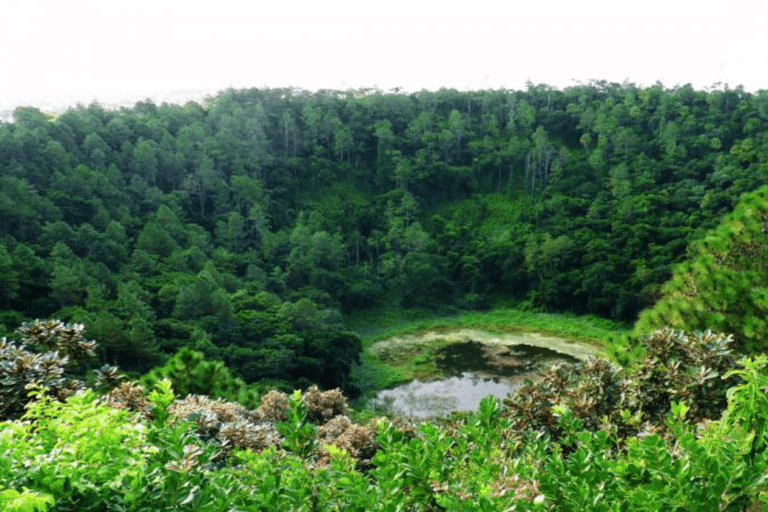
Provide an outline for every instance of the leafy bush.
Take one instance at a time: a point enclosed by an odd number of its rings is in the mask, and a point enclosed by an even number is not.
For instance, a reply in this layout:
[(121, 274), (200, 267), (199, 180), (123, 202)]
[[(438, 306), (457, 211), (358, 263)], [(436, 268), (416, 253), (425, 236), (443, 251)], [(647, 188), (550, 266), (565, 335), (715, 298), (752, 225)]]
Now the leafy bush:
[[(0, 339), (0, 419), (16, 417), (22, 413), (28, 401), (28, 387), (32, 385), (47, 390), (61, 401), (84, 386), (83, 382), (68, 373), (94, 355), (96, 343), (83, 337), (84, 326), (80, 324), (65, 324), (57, 320), (37, 321), (23, 324), (17, 331), (21, 339), (21, 344), (17, 344), (4, 338)], [(32, 347), (36, 352), (27, 350), (27, 346)]]
[(112, 502), (111, 492), (122, 488), (125, 482), (137, 477), (143, 472), (143, 468), (156, 449), (149, 441), (147, 425), (130, 421), (129, 413), (113, 409), (101, 403), (94, 392), (88, 390), (68, 397), (65, 402), (59, 402), (43, 392), (38, 393), (37, 399), (29, 404), (29, 408), (22, 421), (6, 422), (0, 430), (0, 451), (3, 455), (0, 474), (0, 488), (20, 489), (25, 488), (51, 496), (56, 501), (56, 510), (96, 510)]
[(735, 383), (735, 376), (725, 377), (734, 367), (734, 358), (729, 348), (732, 337), (708, 332), (686, 333), (669, 329), (661, 329), (641, 339), (646, 354), (633, 368), (624, 369), (606, 360), (592, 359), (574, 366), (556, 365), (545, 371), (538, 381), (528, 381), (505, 401), (505, 414), (513, 419), (516, 429), (531, 429), (544, 431), (556, 438), (562, 435), (564, 426), (558, 410), (567, 408), (585, 429), (592, 430), (609, 426), (616, 429), (621, 438), (661, 428), (674, 400), (686, 405), (688, 421), (696, 422), (706, 419), (717, 419), (726, 408), (726, 390)]
[(8, 512), (45, 512), (55, 503), (54, 499), (49, 495), (25, 489), (21, 492), (11, 489), (6, 489), (0, 492), (0, 505), (2, 509)]
[(729, 389), (727, 410), (721, 419), (705, 424), (694, 425), (686, 421), (689, 414), (687, 406), (675, 402), (665, 420), (667, 435), (650, 434), (626, 439), (626, 450), (616, 453), (609, 431), (581, 431), (577, 433), (578, 448), (566, 456), (553, 450), (540, 465), (537, 474), (539, 485), (550, 510), (746, 510), (751, 504), (764, 503), (768, 497), (765, 470), (768, 460), (765, 448), (768, 437), (768, 400), (765, 393), (768, 388), (768, 377), (765, 370), (768, 358), (762, 356), (756, 360), (745, 359), (740, 362), (740, 367), (727, 374), (727, 378), (735, 377), (741, 383)]
[(189, 394), (198, 395), (206, 395), (212, 398), (219, 398), (240, 403), (247, 407), (254, 407), (257, 401), (256, 392), (247, 386), (243, 380), (235, 377), (221, 361), (210, 361), (205, 359), (203, 354), (186, 347), (181, 349), (162, 366), (153, 369), (141, 378), (141, 383), (149, 389), (164, 379), (169, 379), (176, 393), (182, 396)]
[(366, 425), (355, 424), (348, 418), (346, 400), (339, 390), (265, 394), (258, 409), (194, 394), (177, 399), (169, 379), (161, 380), (149, 391), (133, 382), (119, 383), (113, 371), (102, 372), (108, 394), (101, 396), (88, 388), (60, 399), (51, 387), (33, 386), (23, 417), (0, 423), (0, 505), (4, 510), (37, 511), (269, 511), (352, 510), (462, 511), (743, 510), (768, 500), (768, 356), (735, 361), (729, 350), (730, 337), (705, 332), (688, 334), (667, 329), (655, 332), (643, 340), (645, 358), (632, 368), (621, 369), (604, 360), (590, 360), (573, 370), (557, 365), (501, 405), (493, 396), (484, 398), (475, 413), (413, 427), (375, 417)]

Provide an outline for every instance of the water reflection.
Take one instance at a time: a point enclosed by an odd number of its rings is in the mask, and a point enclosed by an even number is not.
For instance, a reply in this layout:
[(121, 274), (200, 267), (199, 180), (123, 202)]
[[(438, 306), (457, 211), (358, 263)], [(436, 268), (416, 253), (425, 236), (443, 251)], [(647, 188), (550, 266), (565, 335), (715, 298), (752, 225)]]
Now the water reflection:
[(494, 378), (482, 378), (466, 371), (459, 376), (427, 382), (415, 380), (408, 384), (392, 389), (380, 391), (371, 402), (372, 407), (385, 407), (392, 412), (400, 415), (421, 418), (446, 415), (454, 411), (474, 411), (483, 397), (492, 393), (501, 399), (520, 384)]
[(379, 392), (371, 402), (372, 407), (385, 408), (396, 414), (418, 418), (446, 415), (454, 411), (475, 411), (482, 397), (493, 394), (501, 399), (518, 387), (525, 377), (533, 377), (540, 368), (556, 362), (576, 363), (578, 359), (547, 348), (521, 344), (509, 346), (505, 345), (489, 345), (473, 341), (450, 344), (437, 351), (435, 364), (446, 378), (425, 382), (415, 380), (408, 384)]
[(460, 375), (465, 372), (472, 372), (499, 377), (508, 377), (531, 372), (558, 361), (566, 362), (572, 364), (578, 362), (577, 358), (547, 348), (523, 344), (509, 345), (489, 345), (473, 341), (468, 341), (449, 345), (441, 349), (437, 353), (436, 365), (444, 375)]

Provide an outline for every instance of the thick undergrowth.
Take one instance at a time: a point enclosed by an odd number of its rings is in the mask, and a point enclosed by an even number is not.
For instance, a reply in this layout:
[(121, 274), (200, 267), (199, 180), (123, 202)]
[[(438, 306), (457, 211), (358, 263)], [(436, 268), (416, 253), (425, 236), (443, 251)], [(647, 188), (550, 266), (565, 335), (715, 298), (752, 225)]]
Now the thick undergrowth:
[[(196, 395), (176, 397), (168, 380), (160, 381), (151, 391), (113, 377), (102, 393), (86, 387), (63, 396), (46, 383), (26, 383), (29, 399), (20, 418), (4, 420), (0, 434), (0, 504), (4, 510), (104, 510), (287, 511), (410, 510), (414, 511), (461, 510), (753, 510), (768, 499), (765, 471), (768, 463), (768, 357), (739, 358), (729, 350), (730, 338), (719, 334), (660, 330), (643, 339), (646, 357), (631, 368), (621, 368), (608, 361), (591, 359), (572, 368), (555, 367), (503, 403), (487, 396), (473, 414), (416, 424), (397, 418), (352, 418), (340, 391), (268, 392), (255, 409)], [(1, 367), (5, 384), (12, 366), (6, 350)], [(101, 370), (102, 385), (112, 373)]]

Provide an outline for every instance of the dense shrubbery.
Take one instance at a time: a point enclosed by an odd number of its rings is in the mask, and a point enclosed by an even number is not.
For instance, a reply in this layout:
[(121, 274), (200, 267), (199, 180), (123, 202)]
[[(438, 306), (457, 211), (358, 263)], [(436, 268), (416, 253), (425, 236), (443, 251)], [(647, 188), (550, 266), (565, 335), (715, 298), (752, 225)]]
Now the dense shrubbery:
[[(62, 400), (83, 387), (83, 382), (72, 374), (73, 370), (94, 355), (96, 343), (83, 338), (84, 325), (65, 324), (57, 320), (50, 321), (37, 321), (23, 325), (17, 330), (22, 340), (19, 345), (4, 338), (0, 339), (0, 419), (19, 415), (28, 401), (29, 386), (43, 389)], [(110, 371), (106, 366), (99, 375), (105, 375)], [(35, 352), (27, 351), (27, 345)]]
[(561, 410), (565, 409), (587, 429), (594, 431), (600, 429), (613, 429), (620, 438), (636, 435), (641, 432), (654, 432), (663, 427), (674, 402), (686, 407), (686, 419), (692, 423), (719, 418), (726, 407), (726, 390), (736, 384), (733, 376), (726, 377), (735, 367), (735, 358), (729, 347), (733, 337), (707, 332), (688, 333), (663, 328), (641, 339), (646, 354), (630, 368), (623, 368), (605, 359), (592, 359), (574, 366), (562, 364), (549, 367), (536, 382), (530, 380), (505, 401), (505, 414), (514, 419), (516, 429), (532, 429), (544, 432), (557, 439), (562, 434), (563, 428), (558, 419)]
[[(350, 460), (350, 453), (361, 467), (368, 467), (377, 447), (375, 422), (367, 426), (355, 425), (346, 416), (346, 399), (337, 391), (320, 392), (316, 387), (292, 397), (276, 392), (265, 395), (258, 409), (249, 410), (237, 404), (195, 395), (176, 400), (168, 381), (161, 381), (153, 392), (147, 393), (139, 386), (124, 382), (103, 398), (87, 389), (60, 402), (41, 390), (20, 421), (6, 421), (0, 434), (0, 451), (4, 456), (0, 466), (0, 489), (29, 489), (34, 493), (13, 497), (19, 502), (55, 503), (54, 510), (234, 510), (265, 506), (270, 510), (306, 509), (303, 499), (310, 499), (318, 484), (309, 465), (326, 468), (336, 459)], [(266, 481), (258, 485), (253, 482), (254, 475)], [(286, 488), (280, 485), (281, 479), (292, 483)]]
[[(589, 430), (566, 408), (557, 409), (563, 434), (556, 440), (530, 430), (520, 432), (492, 398), (484, 399), (477, 413), (463, 420), (440, 425), (425, 423), (414, 430), (402, 430), (382, 419), (376, 428), (351, 425), (343, 415), (313, 430), (307, 430), (306, 405), (290, 398), (286, 421), (261, 430), (240, 415), (249, 413), (229, 404), (192, 398), (179, 402), (163, 388), (148, 398), (150, 412), (144, 420), (129, 412), (108, 407), (92, 391), (84, 391), (60, 403), (40, 395), (21, 422), (5, 422), (0, 433), (0, 496), (15, 503), (37, 503), (40, 510), (276, 510), (564, 510), (668, 510), (736, 510), (767, 497), (764, 476), (768, 436), (766, 359), (743, 360), (735, 371), (741, 384), (730, 389), (728, 408), (721, 419), (696, 425), (686, 421), (687, 407), (675, 403), (663, 423), (665, 432), (626, 438), (620, 450), (612, 429)], [(252, 439), (260, 430), (269, 433), (259, 441)]]
[(52, 387), (30, 385), (31, 398), (21, 419), (3, 421), (0, 435), (0, 503), (6, 510), (73, 511), (216, 511), (481, 510), (485, 511), (534, 510), (739, 510), (768, 499), (768, 357), (735, 361), (727, 349), (727, 337), (708, 333), (688, 334), (664, 329), (644, 339), (646, 358), (627, 371), (595, 359), (576, 369), (553, 368), (501, 405), (493, 396), (484, 398), (475, 414), (410, 426), (379, 417), (361, 426), (349, 419), (346, 399), (338, 390), (322, 392), (315, 387), (290, 395), (275, 391), (264, 394), (257, 409), (197, 395), (176, 398), (169, 380), (161, 380), (148, 392), (135, 382), (120, 382), (112, 372), (102, 371), (114, 385), (104, 396), (86, 388), (64, 398)]

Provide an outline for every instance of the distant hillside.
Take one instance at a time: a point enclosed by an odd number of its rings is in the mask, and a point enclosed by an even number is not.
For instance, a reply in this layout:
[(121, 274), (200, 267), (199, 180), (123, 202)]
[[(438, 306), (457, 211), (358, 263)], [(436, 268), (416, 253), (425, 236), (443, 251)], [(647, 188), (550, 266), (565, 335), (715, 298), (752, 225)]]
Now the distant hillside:
[(589, 313), (626, 321), (656, 302), (673, 265), (685, 259), (687, 246), (720, 221), (743, 193), (768, 183), (768, 93), (749, 94), (740, 89), (698, 91), (687, 85), (670, 89), (596, 82), (560, 90), (539, 84), (524, 91), (441, 91), (398, 95), (376, 91), (229, 90), (203, 104), (157, 105), (147, 101), (111, 111), (94, 104), (50, 117), (33, 108), (16, 108), (13, 123), (0, 123), (0, 300), (4, 324), (10, 328), (26, 318), (54, 317), (86, 323), (89, 336), (99, 340), (104, 361), (143, 371), (185, 346), (222, 360), (248, 381), (264, 378), (342, 386), (359, 350), (359, 339), (344, 331), (341, 313), (383, 305), (482, 308), (499, 298), (528, 307)]

